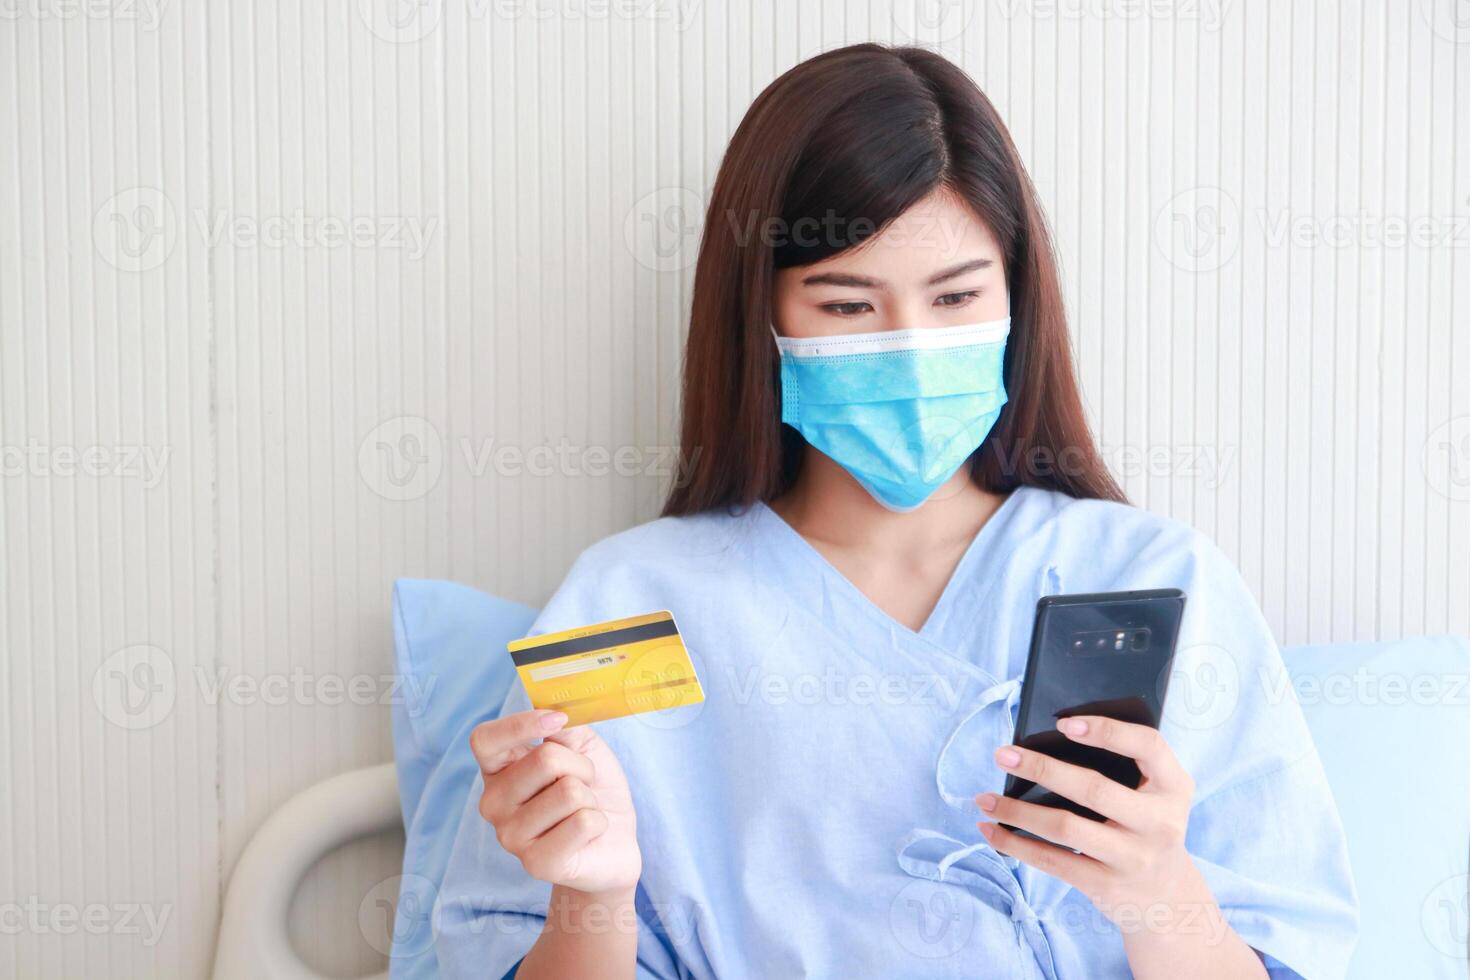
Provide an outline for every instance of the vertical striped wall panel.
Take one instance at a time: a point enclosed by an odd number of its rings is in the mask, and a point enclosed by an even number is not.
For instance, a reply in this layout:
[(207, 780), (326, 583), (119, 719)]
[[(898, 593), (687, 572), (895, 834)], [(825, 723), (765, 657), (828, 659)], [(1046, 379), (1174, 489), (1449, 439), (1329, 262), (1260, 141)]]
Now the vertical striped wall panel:
[(180, 233), (180, 218), (209, 199), (209, 160), (204, 93), (206, 20), (201, 9), (178, 9), (148, 29), (109, 20), (65, 20), (10, 7), (0, 26), (0, 540), (0, 895), (6, 926), (0, 942), (0, 976), (200, 976), (207, 963), (219, 888), (218, 718), (189, 680), (216, 660), (219, 640), (209, 258), (203, 246)]
[[(1109, 459), (1136, 503), (1198, 525), (1238, 563), (1282, 640), (1293, 643), (1470, 631), (1470, 25), (1463, 0), (1229, 0), (696, 2), (504, 5), (487, 0), (119, 3), (77, 8), (57, 0), (29, 0), (0, 14), (0, 787), (0, 901), (45, 911), (0, 946), (0, 975), (199, 976), (207, 972), (221, 892), (242, 848), (268, 812), (318, 778), (388, 757), (389, 586), (395, 575), (451, 577), (531, 603), (544, 600), (580, 547), (656, 513), (676, 432), (678, 365), (703, 206), (726, 142), (752, 97), (781, 70), (819, 51), (858, 40), (921, 41), (956, 59), (981, 83), (1009, 122), (1047, 208), (1060, 257), (1087, 407)], [(291, 916), (307, 959), (344, 974), (382, 963), (375, 896), (394, 873), (397, 842), (383, 839), (335, 855), (311, 876)], [(97, 934), (51, 927), (52, 911), (99, 906)]]

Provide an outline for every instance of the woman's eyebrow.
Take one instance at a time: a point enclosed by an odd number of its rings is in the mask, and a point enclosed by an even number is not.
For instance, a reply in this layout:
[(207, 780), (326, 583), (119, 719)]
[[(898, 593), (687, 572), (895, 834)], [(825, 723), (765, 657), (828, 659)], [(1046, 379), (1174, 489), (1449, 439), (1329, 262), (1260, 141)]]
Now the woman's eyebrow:
[(802, 285), (828, 285), (855, 288), (868, 288), (879, 289), (886, 288), (886, 284), (881, 280), (853, 274), (832, 272), (833, 273), (821, 273), (806, 277), (802, 281)]
[[(853, 288), (876, 289), (887, 289), (887, 283), (880, 279), (848, 273), (831, 272), (816, 274), (803, 278), (802, 284), (807, 286), (818, 285), (826, 285)], [(936, 285), (973, 271), (991, 267), (994, 263), (992, 259), (980, 258), (958, 264), (936, 274), (928, 280), (927, 285)]]
[(928, 280), (928, 285), (936, 285), (970, 272), (991, 267), (994, 263), (990, 258), (981, 258), (959, 264), (937, 274)]

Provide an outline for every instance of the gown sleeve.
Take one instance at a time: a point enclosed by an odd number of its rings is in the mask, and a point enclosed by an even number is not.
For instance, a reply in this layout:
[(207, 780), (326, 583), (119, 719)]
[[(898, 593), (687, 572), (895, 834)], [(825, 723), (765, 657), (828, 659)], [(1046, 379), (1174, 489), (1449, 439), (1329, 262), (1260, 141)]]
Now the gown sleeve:
[(1201, 537), (1195, 548), (1196, 566), (1174, 664), (1162, 732), (1197, 783), (1186, 842), (1231, 927), (1260, 954), (1272, 978), (1344, 976), (1356, 940), (1357, 904), (1342, 825), (1321, 763), (1271, 631), (1240, 575), (1215, 546)]
[[(494, 980), (511, 975), (539, 937), (547, 916), (552, 886), (528, 876), (517, 859), (499, 845), (493, 827), (482, 818), (477, 807), (483, 784), (477, 772), (466, 790), (466, 800), (434, 914), (435, 948), (442, 976), (449, 980)], [(529, 636), (614, 617), (617, 601), (601, 585), (601, 562), (585, 552), (533, 625)], [(642, 980), (669, 980), (683, 975), (671, 946), (666, 940), (641, 886), (635, 899), (639, 926), (637, 976)], [(518, 682), (511, 687), (500, 713), (512, 713), (530, 708), (525, 690)]]

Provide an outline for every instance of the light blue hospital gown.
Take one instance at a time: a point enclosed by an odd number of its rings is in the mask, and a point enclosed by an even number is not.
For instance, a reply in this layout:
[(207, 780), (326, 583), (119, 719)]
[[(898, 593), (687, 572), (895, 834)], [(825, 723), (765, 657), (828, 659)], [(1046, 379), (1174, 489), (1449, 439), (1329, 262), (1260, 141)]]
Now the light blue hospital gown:
[[(928, 621), (917, 634), (886, 616), (769, 508), (654, 521), (587, 549), (535, 623), (535, 634), (662, 609), (674, 612), (708, 697), (705, 703), (596, 725), (626, 771), (636, 808), (644, 867), (638, 892), (640, 977), (1003, 977), (1063, 979), (1129, 976), (1119, 930), (1066, 884), (995, 853), (978, 834), (975, 793), (1004, 787), (991, 753), (1011, 739), (1036, 602), (1044, 594), (1178, 587), (1189, 595), (1162, 732), (1197, 784), (1187, 843), (1233, 928), (1265, 958), (1273, 976), (1336, 977), (1344, 972), (1356, 931), (1355, 899), (1339, 820), (1320, 764), (1267, 625), (1236, 571), (1209, 541), (1184, 526), (1123, 505), (1022, 488), (1009, 497), (967, 550)], [(539, 935), (551, 888), (528, 877), (477, 813), (479, 778), (470, 790), (436, 911), (437, 952), (445, 977), (501, 977), (528, 951)], [(503, 710), (528, 708), (523, 687), (515, 684)]]

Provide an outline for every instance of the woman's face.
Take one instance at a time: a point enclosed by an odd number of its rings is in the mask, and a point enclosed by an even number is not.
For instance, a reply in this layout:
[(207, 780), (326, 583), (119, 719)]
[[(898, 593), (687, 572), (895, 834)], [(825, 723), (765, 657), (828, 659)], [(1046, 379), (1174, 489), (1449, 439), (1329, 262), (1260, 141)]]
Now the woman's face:
[(806, 337), (947, 326), (1005, 319), (1009, 309), (1005, 272), (999, 245), (988, 227), (955, 194), (942, 188), (925, 198), (860, 246), (811, 265), (778, 270), (775, 283), (775, 327), (783, 336)]

